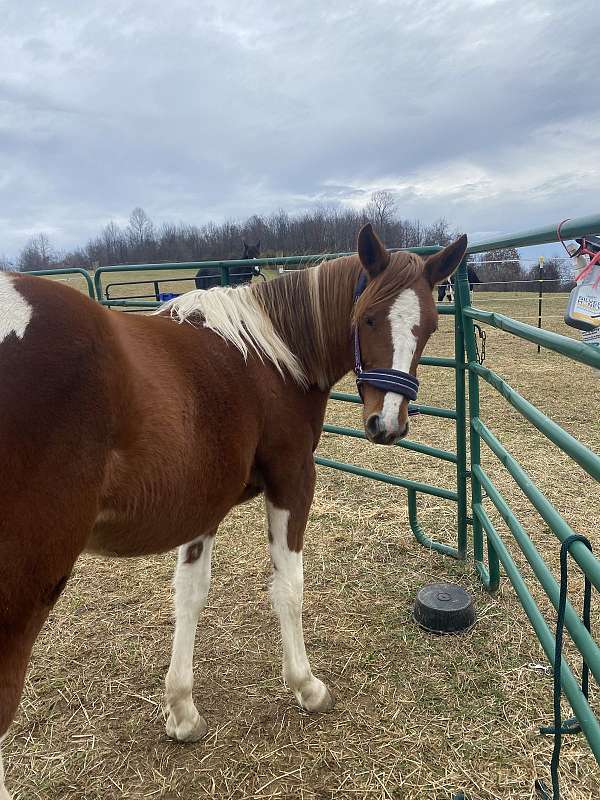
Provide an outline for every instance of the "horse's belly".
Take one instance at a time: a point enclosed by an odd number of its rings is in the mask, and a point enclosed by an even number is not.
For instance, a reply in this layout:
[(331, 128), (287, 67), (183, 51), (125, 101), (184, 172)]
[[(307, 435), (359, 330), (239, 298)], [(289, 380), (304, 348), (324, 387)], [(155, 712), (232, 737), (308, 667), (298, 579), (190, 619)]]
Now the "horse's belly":
[(134, 517), (121, 517), (117, 511), (100, 511), (85, 548), (87, 552), (105, 556), (130, 557), (156, 554), (171, 550), (213, 530), (217, 526), (212, 520), (195, 518), (189, 521), (164, 518), (160, 514), (147, 519), (138, 519)]
[(200, 536), (212, 533), (231, 508), (260, 494), (264, 488), (262, 476), (253, 468), (247, 480), (229, 480), (202, 497), (193, 497), (193, 492), (174, 492), (163, 498), (164, 503), (156, 502), (149, 505), (126, 503), (124, 498), (112, 498), (114, 502), (106, 505), (98, 514), (86, 547), (88, 552), (109, 556), (126, 557), (155, 554), (168, 551), (187, 543)]

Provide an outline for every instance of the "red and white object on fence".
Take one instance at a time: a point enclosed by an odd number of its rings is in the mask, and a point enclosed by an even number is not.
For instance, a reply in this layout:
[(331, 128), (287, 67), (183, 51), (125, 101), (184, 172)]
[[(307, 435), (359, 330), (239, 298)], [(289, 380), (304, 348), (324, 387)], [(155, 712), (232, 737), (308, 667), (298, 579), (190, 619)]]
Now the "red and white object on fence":
[(589, 237), (577, 240), (579, 246), (569, 244), (567, 248), (572, 258), (573, 266), (577, 272), (575, 276), (576, 284), (575, 288), (571, 291), (567, 308), (564, 319), (566, 324), (580, 330), (589, 332), (600, 330), (600, 237)]
[[(566, 324), (582, 331), (582, 339), (586, 344), (600, 348), (600, 237), (591, 236), (576, 240), (577, 244), (565, 245), (571, 256), (577, 285), (571, 292), (564, 319)], [(593, 373), (596, 377), (600, 377), (600, 370), (593, 369)]]

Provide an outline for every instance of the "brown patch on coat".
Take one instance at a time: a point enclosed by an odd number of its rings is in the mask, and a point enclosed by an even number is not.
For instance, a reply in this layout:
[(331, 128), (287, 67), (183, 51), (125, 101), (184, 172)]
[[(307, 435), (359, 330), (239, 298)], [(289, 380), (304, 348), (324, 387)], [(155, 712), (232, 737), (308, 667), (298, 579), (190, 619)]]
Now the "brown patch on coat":
[(199, 559), (202, 554), (203, 550), (203, 541), (198, 541), (189, 545), (186, 552), (185, 564), (193, 564)]

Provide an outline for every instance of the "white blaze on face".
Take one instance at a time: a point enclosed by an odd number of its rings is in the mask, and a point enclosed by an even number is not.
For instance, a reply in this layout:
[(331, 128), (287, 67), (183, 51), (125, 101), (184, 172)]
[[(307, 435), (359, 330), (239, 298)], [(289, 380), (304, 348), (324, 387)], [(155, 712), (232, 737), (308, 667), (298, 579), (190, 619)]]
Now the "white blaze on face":
[[(417, 341), (412, 331), (414, 327), (420, 325), (420, 302), (416, 293), (410, 288), (400, 293), (392, 305), (388, 317), (390, 323), (393, 346), (393, 360), (390, 368), (408, 373), (416, 350)], [(393, 392), (386, 392), (381, 415), (382, 423), (388, 433), (396, 432), (398, 425), (398, 416), (404, 396)]]
[(18, 338), (22, 339), (32, 316), (32, 308), (22, 295), (16, 289), (13, 282), (13, 278), (6, 274), (0, 272), (0, 344), (13, 332)]

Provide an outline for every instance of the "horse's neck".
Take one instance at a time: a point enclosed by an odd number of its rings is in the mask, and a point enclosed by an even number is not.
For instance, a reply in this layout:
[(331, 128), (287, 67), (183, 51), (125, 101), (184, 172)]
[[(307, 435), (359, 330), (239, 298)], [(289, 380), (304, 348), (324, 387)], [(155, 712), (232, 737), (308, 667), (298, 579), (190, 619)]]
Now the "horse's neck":
[(357, 257), (339, 259), (286, 275), (257, 288), (277, 332), (302, 365), (309, 385), (316, 385), (323, 390), (328, 390), (353, 368), (353, 357), (351, 323), (354, 289), (360, 273), (360, 267)]
[(356, 286), (362, 271), (357, 257), (353, 256), (324, 263), (318, 268), (319, 288), (319, 304), (323, 336), (324, 367), (328, 378), (328, 390), (354, 367), (354, 357), (352, 327), (351, 323)]

